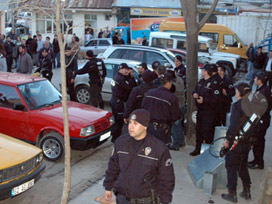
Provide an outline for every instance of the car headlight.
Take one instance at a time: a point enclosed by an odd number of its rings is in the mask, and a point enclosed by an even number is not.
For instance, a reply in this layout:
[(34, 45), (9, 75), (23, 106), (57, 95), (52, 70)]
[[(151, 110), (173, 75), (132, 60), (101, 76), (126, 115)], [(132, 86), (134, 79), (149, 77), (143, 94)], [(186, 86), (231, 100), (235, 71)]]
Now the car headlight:
[(42, 162), (43, 158), (43, 153), (38, 154), (35, 158), (35, 166), (37, 166)]
[(3, 171), (4, 170), (0, 170), (0, 183), (2, 183)]
[(80, 136), (85, 137), (86, 137), (95, 133), (95, 129), (93, 125), (85, 128), (81, 128), (80, 135)]
[(114, 116), (111, 116), (109, 120), (110, 124), (111, 127), (115, 122)]

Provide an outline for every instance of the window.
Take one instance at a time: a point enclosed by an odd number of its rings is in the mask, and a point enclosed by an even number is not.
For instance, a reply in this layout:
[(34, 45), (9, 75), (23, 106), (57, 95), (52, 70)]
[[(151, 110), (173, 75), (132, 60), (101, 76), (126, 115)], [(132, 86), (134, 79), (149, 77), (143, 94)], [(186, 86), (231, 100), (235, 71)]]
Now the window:
[(123, 59), (135, 60), (136, 61), (143, 62), (144, 54), (144, 52), (139, 50), (126, 50), (126, 51), (122, 58)]
[(224, 45), (231, 47), (238, 47), (238, 42), (234, 36), (232, 35), (224, 35)]
[(199, 52), (208, 52), (208, 48), (206, 44), (207, 43), (198, 43), (198, 48)]
[(13, 105), (16, 104), (23, 104), (18, 94), (15, 89), (15, 88), (7, 86), (1, 85), (0, 86), (0, 107), (13, 108)]
[(173, 40), (160, 38), (152, 38), (152, 46), (157, 47), (169, 48), (173, 48)]
[(124, 54), (126, 50), (122, 49), (118, 49), (114, 51), (109, 57), (110, 58), (122, 58), (122, 57)]
[(93, 40), (89, 41), (89, 42), (86, 46), (86, 47), (89, 46), (96, 46), (97, 44), (97, 40)]
[(105, 21), (110, 21), (111, 15), (105, 15)]
[(110, 43), (106, 40), (100, 40), (99, 42), (99, 46), (110, 46)]
[[(36, 30), (41, 32), (43, 34), (52, 33), (56, 32), (56, 26), (54, 23), (54, 22), (56, 18), (55, 14), (54, 17), (47, 15), (48, 16), (42, 15), (40, 15), (36, 14)], [(65, 15), (65, 20), (67, 23), (70, 29), (73, 25), (73, 19), (72, 21), (73, 16), (71, 15)], [(67, 29), (67, 27), (62, 18), (61, 22), (61, 26), (62, 32), (66, 31)], [(71, 29), (68, 32), (68, 34), (72, 34), (73, 32), (73, 30)]]
[(166, 58), (161, 55), (161, 54), (153, 52), (146, 52), (146, 56), (147, 62), (145, 63), (150, 64), (151, 64), (155, 61), (159, 61), (161, 65), (164, 65), (165, 63), (169, 63), (166, 59)]
[(97, 15), (93, 14), (87, 14), (84, 16), (85, 20), (85, 26), (86, 28), (90, 27), (96, 29), (97, 27)]
[(116, 74), (118, 69), (117, 66), (118, 65), (112, 64), (105, 64), (106, 70), (107, 70), (107, 74), (106, 77), (111, 78), (113, 78), (115, 74)]
[(186, 41), (179, 41), (181, 40), (177, 41), (177, 49), (187, 50), (186, 49)]
[(212, 40), (213, 38), (214, 44), (215, 42), (217, 46), (218, 42), (219, 34), (218, 33), (214, 33), (200, 32), (199, 35), (211, 38)]

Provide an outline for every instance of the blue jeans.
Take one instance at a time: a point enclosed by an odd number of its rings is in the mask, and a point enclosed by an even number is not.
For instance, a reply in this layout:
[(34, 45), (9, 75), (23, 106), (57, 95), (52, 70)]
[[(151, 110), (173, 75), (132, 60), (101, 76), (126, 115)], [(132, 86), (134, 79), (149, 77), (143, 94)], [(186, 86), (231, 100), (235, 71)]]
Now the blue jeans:
[(252, 71), (253, 65), (254, 63), (250, 61), (247, 61), (247, 69), (246, 80), (251, 80), (252, 76)]
[(184, 134), (183, 127), (181, 121), (183, 120), (185, 109), (186, 108), (182, 107), (181, 108), (182, 115), (180, 119), (175, 121), (172, 125), (171, 129), (172, 137), (172, 147), (179, 148), (180, 146), (184, 146), (185, 145)]
[[(55, 59), (53, 60), (53, 64), (54, 68), (60, 68), (60, 53), (55, 53)], [(56, 59), (57, 61), (57, 67), (56, 64)]]

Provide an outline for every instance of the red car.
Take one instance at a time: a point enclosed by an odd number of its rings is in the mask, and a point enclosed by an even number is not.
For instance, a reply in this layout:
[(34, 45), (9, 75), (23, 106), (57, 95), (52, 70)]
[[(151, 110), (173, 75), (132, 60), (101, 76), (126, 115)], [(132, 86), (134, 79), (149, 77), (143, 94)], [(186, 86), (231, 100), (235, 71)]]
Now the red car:
[[(179, 55), (182, 56), (183, 60), (184, 60), (183, 63), (184, 64), (186, 65), (186, 52), (182, 50), (178, 49), (167, 49), (170, 51), (175, 55)], [(201, 68), (207, 63), (199, 58), (198, 59), (198, 68)]]
[[(36, 145), (40, 147), (44, 154), (45, 158), (52, 161), (58, 160), (63, 155), (64, 149), (64, 140), (63, 136), (64, 132), (63, 123), (63, 110), (61, 101), (62, 97), (58, 90), (46, 79), (34, 76), (21, 74), (0, 72), (0, 132)], [(75, 150), (84, 150), (98, 146), (107, 140), (111, 135), (111, 128), (114, 123), (114, 118), (112, 113), (91, 106), (69, 101), (68, 106), (70, 134), (71, 148)]]

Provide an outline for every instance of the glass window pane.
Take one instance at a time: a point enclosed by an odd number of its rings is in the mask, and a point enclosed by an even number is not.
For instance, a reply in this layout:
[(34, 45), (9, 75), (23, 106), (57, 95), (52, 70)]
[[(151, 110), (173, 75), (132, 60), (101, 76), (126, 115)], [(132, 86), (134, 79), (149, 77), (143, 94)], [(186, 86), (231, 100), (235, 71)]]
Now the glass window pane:
[(45, 20), (37, 20), (36, 23), (36, 30), (39, 31), (44, 34), (45, 32)]
[(169, 63), (163, 56), (157, 53), (151, 52), (146, 52), (146, 56), (147, 62), (145, 63), (150, 64), (151, 64), (155, 61), (159, 61), (161, 65), (164, 65), (165, 63)]
[(52, 21), (51, 20), (47, 20), (47, 33), (52, 33)]
[(14, 103), (15, 104), (23, 104), (18, 94), (15, 89), (15, 88), (7, 86), (1, 85), (0, 88), (0, 107), (13, 108)]

